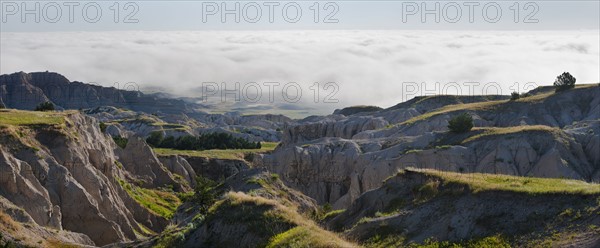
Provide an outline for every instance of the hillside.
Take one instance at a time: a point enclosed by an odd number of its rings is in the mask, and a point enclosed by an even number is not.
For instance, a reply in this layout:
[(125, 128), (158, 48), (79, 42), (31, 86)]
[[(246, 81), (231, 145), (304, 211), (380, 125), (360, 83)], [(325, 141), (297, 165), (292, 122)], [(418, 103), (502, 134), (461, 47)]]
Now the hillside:
[[(600, 181), (600, 85), (582, 85), (567, 91), (556, 93), (547, 89), (537, 90), (527, 97), (514, 101), (482, 97), (467, 98), (445, 96), (420, 98), (394, 108), (372, 113), (347, 116), (334, 115), (297, 122), (284, 131), (282, 141), (275, 152), (260, 157), (261, 166), (281, 175), (284, 182), (314, 198), (321, 204), (330, 203), (336, 208), (345, 208), (362, 193), (380, 186), (382, 181), (397, 170), (409, 167), (426, 168), (458, 172), (472, 172), (556, 178), (562, 177), (590, 181)], [(448, 119), (465, 112), (473, 117), (475, 129), (463, 134), (448, 133)], [(431, 105), (438, 108), (429, 109), (418, 104)], [(478, 98), (481, 102), (466, 101)], [(442, 102), (451, 105), (434, 105)]]
[(298, 192), (288, 188), (279, 180), (278, 176), (259, 169), (243, 170), (220, 183), (215, 183), (196, 191), (196, 195), (191, 197), (185, 204), (180, 207), (174, 218), (173, 224), (162, 234), (150, 240), (134, 243), (115, 244), (111, 247), (255, 247), (359, 247), (343, 239), (336, 234), (325, 230), (319, 226), (311, 219), (320, 212), (314, 201)]
[(335, 217), (328, 220), (328, 225), (335, 230), (344, 231), (345, 235), (356, 238), (366, 247), (415, 246), (443, 241), (461, 244), (471, 244), (493, 242), (493, 247), (504, 245), (519, 247), (597, 247), (600, 243), (600, 185), (571, 180), (507, 176), (483, 174), (465, 174), (427, 170), (407, 169), (387, 179), (381, 187), (363, 194), (345, 211)]

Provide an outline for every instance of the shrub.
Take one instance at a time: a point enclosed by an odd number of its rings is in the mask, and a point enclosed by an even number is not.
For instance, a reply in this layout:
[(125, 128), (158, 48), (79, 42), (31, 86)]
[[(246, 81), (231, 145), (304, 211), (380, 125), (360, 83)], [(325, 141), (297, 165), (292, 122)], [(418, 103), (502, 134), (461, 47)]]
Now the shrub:
[(449, 128), (451, 132), (458, 133), (463, 133), (467, 132), (471, 130), (473, 126), (473, 121), (472, 117), (468, 114), (464, 113), (459, 115), (452, 118), (449, 122), (448, 128)]
[(520, 94), (517, 92), (512, 92), (511, 95), (511, 100), (518, 100), (520, 98)]
[(211, 206), (216, 202), (220, 193), (217, 189), (219, 185), (218, 183), (208, 178), (199, 175), (196, 179), (195, 195), (192, 198), (194, 202), (199, 208), (201, 214), (206, 214)]
[(118, 136), (113, 136), (113, 139), (114, 141), (120, 148), (125, 149), (127, 145), (128, 141), (128, 139), (120, 136), (120, 135)]
[(556, 88), (555, 92), (558, 92), (570, 89), (575, 87), (576, 78), (572, 76), (569, 72), (564, 72), (564, 73), (558, 76), (557, 77), (554, 83), (554, 85)]
[(7, 107), (2, 103), (0, 103), (0, 109), (4, 109)]
[(55, 109), (55, 107), (53, 103), (49, 102), (43, 102), (36, 106), (35, 111), (54, 111)]
[(104, 133), (106, 130), (107, 126), (104, 122), (100, 122), (99, 127), (102, 133)]
[(151, 145), (149, 146), (157, 147), (163, 142), (164, 138), (162, 132), (152, 132), (148, 138), (146, 140), (147, 144)]

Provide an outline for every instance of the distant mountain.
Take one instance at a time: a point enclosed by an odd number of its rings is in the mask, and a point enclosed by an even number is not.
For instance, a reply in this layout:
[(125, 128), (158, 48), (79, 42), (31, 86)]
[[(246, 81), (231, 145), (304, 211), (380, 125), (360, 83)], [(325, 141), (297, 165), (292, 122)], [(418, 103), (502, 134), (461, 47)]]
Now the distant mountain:
[(0, 102), (8, 108), (31, 110), (35, 108), (38, 104), (47, 101), (51, 101), (60, 108), (69, 109), (79, 109), (92, 108), (102, 106), (112, 106), (150, 113), (164, 113), (169, 114), (194, 113), (200, 106), (180, 99), (168, 98), (158, 94), (145, 94), (139, 91), (131, 91), (114, 88), (88, 84), (76, 81), (72, 82), (62, 75), (54, 72), (37, 72), (31, 73), (19, 72), (17, 73), (0, 75)]

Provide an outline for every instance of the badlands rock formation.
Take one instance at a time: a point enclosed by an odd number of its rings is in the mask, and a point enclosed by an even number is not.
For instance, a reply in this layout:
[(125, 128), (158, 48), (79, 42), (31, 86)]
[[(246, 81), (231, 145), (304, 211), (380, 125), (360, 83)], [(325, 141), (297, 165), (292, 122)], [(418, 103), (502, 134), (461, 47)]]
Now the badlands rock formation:
[[(445, 96), (416, 99), (379, 112), (346, 116), (335, 115), (301, 121), (285, 130), (282, 143), (273, 154), (261, 156), (263, 167), (281, 175), (283, 180), (291, 186), (314, 198), (321, 204), (329, 202), (336, 208), (345, 208), (361, 194), (381, 185), (382, 180), (406, 167), (430, 168), (461, 172), (478, 172), (541, 177), (562, 177), (592, 181), (599, 181), (600, 168), (598, 146), (600, 135), (600, 86), (596, 84), (582, 86), (565, 92), (555, 93), (551, 87), (534, 90), (533, 95), (516, 101), (504, 100), (501, 96), (479, 97), (461, 97)], [(471, 132), (464, 134), (449, 133), (447, 127), (450, 117), (466, 112), (473, 116), (475, 127)]]
[(172, 184), (179, 188), (185, 187), (173, 179), (172, 173), (163, 166), (145, 143), (131, 138), (130, 142), (124, 151), (116, 145), (109, 136), (101, 133), (98, 120), (75, 112), (64, 112), (64, 123), (55, 125), (21, 126), (5, 126), (0, 129), (0, 172), (0, 195), (21, 208), (40, 227), (78, 232), (92, 240), (97, 245), (103, 245), (119, 241), (137, 239), (137, 233), (144, 233), (140, 226), (159, 232), (167, 223), (166, 219), (153, 213), (142, 207), (128, 195), (117, 181), (127, 179), (142, 179), (146, 187), (161, 187), (165, 184)]

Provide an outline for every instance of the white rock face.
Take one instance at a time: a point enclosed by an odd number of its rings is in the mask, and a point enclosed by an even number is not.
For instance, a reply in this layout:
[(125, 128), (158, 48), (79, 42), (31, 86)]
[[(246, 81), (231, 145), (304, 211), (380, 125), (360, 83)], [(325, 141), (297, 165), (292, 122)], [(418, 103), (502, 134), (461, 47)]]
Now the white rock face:
[[(183, 188), (173, 177), (172, 173), (158, 160), (150, 148), (139, 138), (130, 138), (125, 149), (118, 148), (109, 136), (101, 133), (98, 120), (76, 113), (70, 113), (64, 127), (41, 127), (29, 129), (30, 134), (23, 137), (16, 136), (6, 129), (0, 131), (0, 138), (3, 142), (0, 146), (0, 195), (16, 205), (22, 207), (36, 224), (40, 226), (81, 233), (93, 241), (95, 245), (104, 245), (115, 242), (137, 239), (135, 232), (142, 233), (138, 223), (158, 232), (168, 223), (164, 218), (152, 214), (133, 200), (121, 187), (116, 179), (124, 176), (147, 179), (147, 187), (157, 187), (170, 184)], [(174, 172), (189, 176), (190, 171), (174, 168)]]

